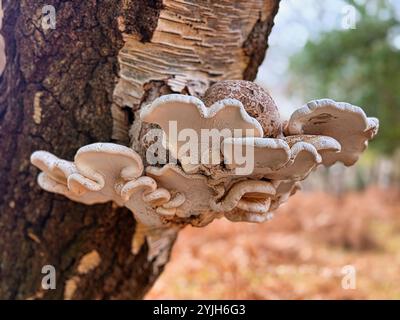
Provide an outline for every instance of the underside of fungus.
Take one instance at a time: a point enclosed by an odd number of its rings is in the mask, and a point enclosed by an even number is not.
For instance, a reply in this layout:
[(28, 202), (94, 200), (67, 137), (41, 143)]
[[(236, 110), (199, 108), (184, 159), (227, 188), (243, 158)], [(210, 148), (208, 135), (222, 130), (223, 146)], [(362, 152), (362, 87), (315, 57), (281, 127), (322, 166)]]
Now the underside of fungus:
[(110, 143), (97, 143), (82, 147), (77, 151), (74, 161), (63, 160), (45, 151), (38, 151), (32, 154), (31, 162), (42, 171), (38, 177), (38, 182), (44, 190), (64, 195), (74, 201), (90, 205), (112, 201), (131, 210), (139, 222), (150, 227), (186, 225), (203, 226), (215, 219), (223, 216), (232, 221), (262, 222), (271, 218), (273, 212), (301, 187), (299, 183), (320, 165), (330, 166), (337, 162), (341, 162), (348, 166), (354, 164), (378, 130), (379, 122), (376, 118), (368, 118), (360, 107), (327, 99), (315, 100), (296, 110), (285, 124), (280, 120), (278, 109), (269, 94), (253, 83), (244, 81), (222, 81), (211, 87), (202, 98), (177, 94), (162, 96), (143, 108), (140, 115), (142, 122), (157, 125), (162, 129), (160, 138), (154, 140), (154, 145), (146, 145), (146, 155), (153, 158), (165, 153), (150, 154), (152, 150), (166, 150), (169, 156), (154, 163), (143, 159), (132, 148)]

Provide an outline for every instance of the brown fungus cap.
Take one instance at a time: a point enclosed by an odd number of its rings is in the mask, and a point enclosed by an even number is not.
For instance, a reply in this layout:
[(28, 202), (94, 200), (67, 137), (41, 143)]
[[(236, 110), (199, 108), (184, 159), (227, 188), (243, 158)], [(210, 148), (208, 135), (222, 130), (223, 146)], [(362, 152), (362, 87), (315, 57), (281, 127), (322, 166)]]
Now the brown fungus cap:
[(206, 92), (203, 98), (204, 103), (209, 107), (216, 102), (224, 99), (231, 98), (239, 100), (243, 105), (248, 114), (258, 120), (264, 131), (264, 137), (277, 137), (281, 135), (282, 131), (282, 125), (278, 109), (271, 96), (261, 87), (251, 81), (237, 80), (227, 80), (225, 81), (220, 81), (211, 86)]

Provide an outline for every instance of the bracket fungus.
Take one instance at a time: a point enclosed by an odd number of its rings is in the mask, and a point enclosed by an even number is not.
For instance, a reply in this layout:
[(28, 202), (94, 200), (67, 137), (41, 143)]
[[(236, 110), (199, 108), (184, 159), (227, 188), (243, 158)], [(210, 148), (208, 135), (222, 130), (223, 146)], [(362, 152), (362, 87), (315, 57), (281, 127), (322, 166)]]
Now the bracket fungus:
[(262, 222), (271, 218), (274, 211), (301, 187), (299, 183), (320, 165), (329, 166), (339, 161), (348, 166), (356, 162), (370, 140), (378, 133), (379, 121), (375, 118), (368, 118), (362, 109), (347, 103), (338, 102), (328, 99), (314, 100), (294, 112), (288, 121), (284, 122), (280, 117), (278, 108), (268, 93), (254, 83), (246, 81), (221, 81), (210, 87), (202, 98), (179, 94), (166, 95), (141, 108), (140, 121), (161, 129), (162, 137), (145, 146), (147, 152), (157, 143), (168, 152), (168, 157), (152, 164), (142, 158), (131, 148), (109, 143), (97, 143), (83, 147), (77, 151), (74, 162), (62, 160), (45, 151), (36, 151), (31, 157), (31, 162), (42, 171), (38, 178), (39, 185), (47, 191), (61, 194), (75, 201), (90, 204), (114, 201), (117, 205), (128, 207), (142, 224), (151, 227), (192, 225), (203, 226), (223, 216), (232, 221)]

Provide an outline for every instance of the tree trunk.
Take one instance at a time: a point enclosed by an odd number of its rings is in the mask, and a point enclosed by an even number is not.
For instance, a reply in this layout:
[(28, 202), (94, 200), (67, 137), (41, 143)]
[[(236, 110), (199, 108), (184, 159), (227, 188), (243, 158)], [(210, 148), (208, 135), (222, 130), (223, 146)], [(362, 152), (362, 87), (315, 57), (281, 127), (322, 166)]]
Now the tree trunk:
[[(87, 206), (72, 202), (65, 198), (42, 191), (36, 183), (37, 170), (29, 163), (30, 154), (36, 150), (46, 150), (66, 159), (71, 159), (79, 147), (95, 142), (116, 141), (137, 148), (137, 133), (142, 128), (135, 115), (142, 105), (165, 93), (182, 92), (200, 96), (211, 83), (224, 79), (254, 79), (267, 47), (267, 40), (278, 6), (278, 0), (242, 0), (238, 1), (104, 0), (71, 1), (61, 0), (3, 0), (4, 19), (1, 33), (5, 40), (6, 65), (0, 79), (0, 260), (0, 299), (7, 299), (81, 299), (142, 298), (162, 271), (168, 259), (173, 241), (164, 246), (156, 257), (149, 257), (146, 241), (134, 255), (131, 249), (131, 238), (139, 231), (131, 213), (110, 203), (103, 205)], [(56, 290), (42, 289), (42, 268), (46, 265), (54, 265), (56, 272)], [(42, 25), (44, 5), (55, 6), (56, 28), (45, 30)]]

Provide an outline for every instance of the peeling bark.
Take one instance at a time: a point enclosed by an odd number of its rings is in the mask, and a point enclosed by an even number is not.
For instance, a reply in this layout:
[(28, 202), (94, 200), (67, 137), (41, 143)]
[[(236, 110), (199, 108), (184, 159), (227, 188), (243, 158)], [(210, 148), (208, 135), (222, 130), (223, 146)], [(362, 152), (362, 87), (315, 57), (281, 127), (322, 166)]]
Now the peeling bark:
[[(239, 0), (235, 1), (227, 0), (214, 1), (200, 0), (196, 1), (186, 0), (181, 1), (171, 0), (164, 0), (160, 11), (157, 25), (150, 40), (146, 42), (135, 33), (124, 33), (124, 45), (118, 56), (121, 70), (119, 80), (114, 91), (114, 111), (123, 108), (130, 108), (135, 112), (145, 101), (151, 91), (153, 95), (159, 96), (161, 92), (154, 93), (154, 89), (160, 87), (176, 93), (189, 93), (196, 96), (202, 96), (210, 85), (219, 80), (236, 79), (253, 80), (264, 57), (267, 46), (266, 38), (272, 27), (273, 19), (278, 9), (277, 1), (253, 0)], [(125, 128), (129, 127), (117, 115), (114, 122), (114, 139), (123, 141), (126, 136)], [(121, 16), (119, 20), (119, 26), (123, 32), (127, 29), (125, 17)], [(135, 146), (137, 137), (131, 137)]]
[[(161, 94), (173, 92), (188, 92), (200, 96), (212, 82), (224, 79), (253, 79), (267, 47), (267, 39), (278, 4), (275, 0), (220, 1), (97, 0), (79, 1), (43, 0), (3, 1), (4, 18), (1, 33), (5, 40), (6, 65), (0, 80), (0, 248), (0, 299), (26, 299), (30, 298), (59, 299), (65, 298), (80, 299), (142, 298), (160, 274), (168, 259), (174, 236), (156, 257), (149, 258), (147, 241), (142, 242), (133, 255), (131, 245), (133, 236), (139, 229), (129, 211), (110, 204), (91, 206), (79, 205), (59, 196), (42, 191), (35, 182), (37, 170), (29, 164), (29, 156), (35, 150), (47, 150), (69, 160), (80, 146), (94, 142), (115, 140), (128, 144), (131, 124), (136, 122), (134, 111)], [(57, 269), (57, 290), (41, 290), (42, 267), (49, 264)], [(44, 31), (41, 27), (43, 5), (54, 5), (57, 15), (56, 29)], [(82, 263), (92, 252), (96, 252), (96, 261), (82, 272)], [(134, 144), (136, 136), (130, 136)]]

